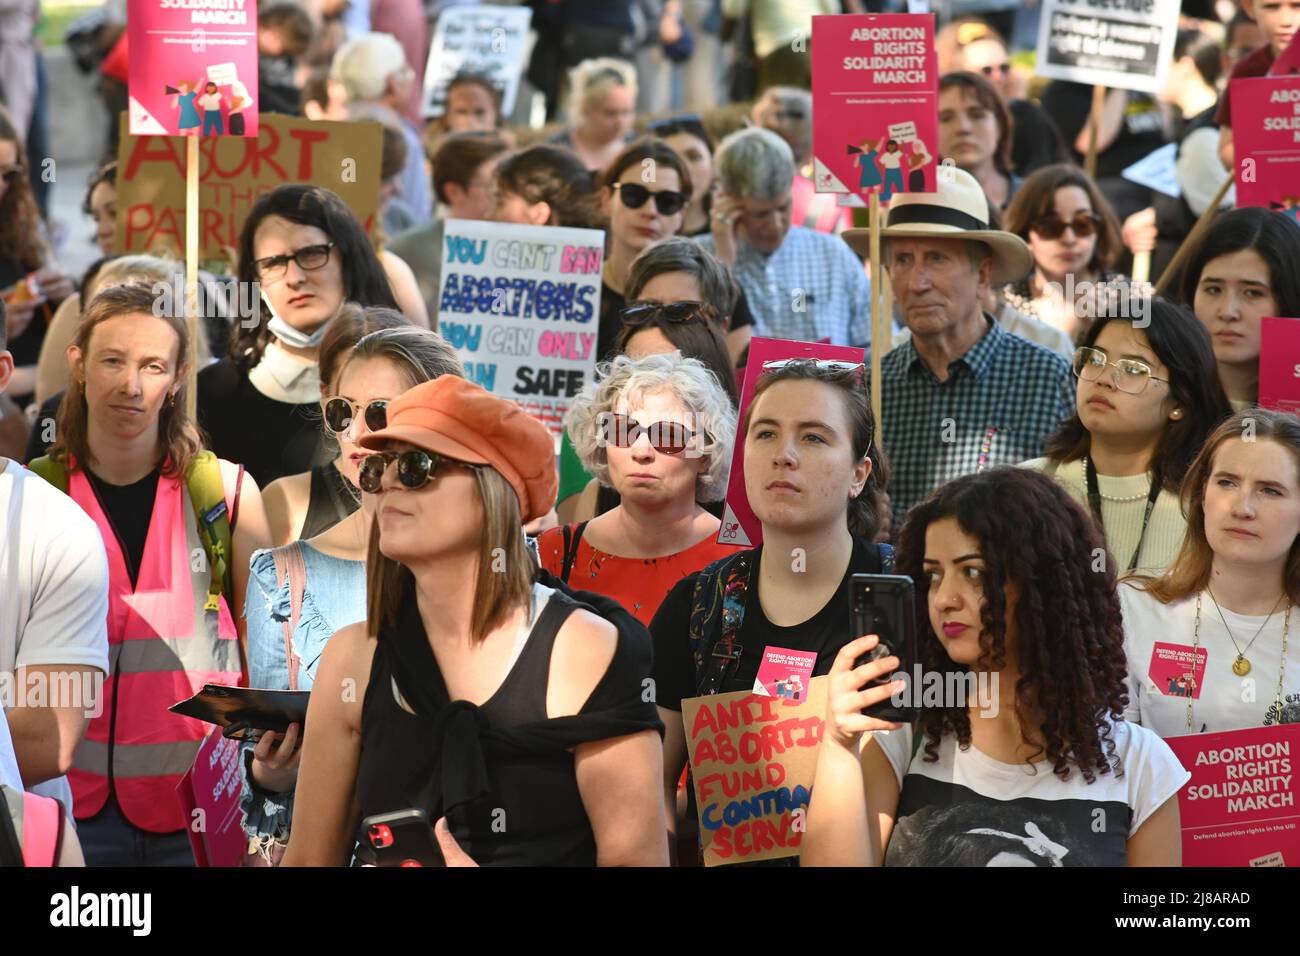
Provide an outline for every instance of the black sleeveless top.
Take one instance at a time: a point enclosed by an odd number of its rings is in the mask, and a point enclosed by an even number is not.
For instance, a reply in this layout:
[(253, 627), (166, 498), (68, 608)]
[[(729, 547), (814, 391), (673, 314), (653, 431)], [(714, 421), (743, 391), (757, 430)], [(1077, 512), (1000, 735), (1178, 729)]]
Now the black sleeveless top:
[[(607, 671), (578, 715), (555, 719), (546, 717), (546, 698), (552, 649), (559, 628), (577, 608), (591, 609), (556, 590), (536, 618), (519, 655), (499, 689), (480, 707), (465, 701), (451, 701), (425, 634), (413, 593), (404, 601), (397, 626), (380, 632), (363, 708), (357, 797), (362, 817), (414, 807), (425, 809), (431, 824), (444, 814), (460, 847), (481, 865), (596, 865), (596, 843), (578, 788), (573, 754), (567, 749), (588, 742), (662, 727), (653, 703), (642, 701), (642, 682), (649, 673), (650, 651), (644, 636), (620, 631), (618, 647)], [(368, 863), (369, 846), (359, 838), (357, 859)]]
[(306, 540), (323, 533), (355, 512), (360, 507), (358, 491), (356, 497), (349, 493), (346, 479), (332, 463), (315, 466), (310, 472), (310, 496), (302, 530), (299, 536), (300, 540)]

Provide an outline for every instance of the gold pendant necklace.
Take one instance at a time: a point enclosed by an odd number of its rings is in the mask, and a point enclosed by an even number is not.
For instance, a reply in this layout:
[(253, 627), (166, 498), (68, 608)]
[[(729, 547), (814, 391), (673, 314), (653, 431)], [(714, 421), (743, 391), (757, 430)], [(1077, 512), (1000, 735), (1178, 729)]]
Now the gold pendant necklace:
[[(1278, 713), (1277, 722), (1281, 724), (1281, 719), (1283, 704), (1283, 693), (1287, 659), (1291, 611), (1293, 607), (1289, 603), (1283, 621), (1278, 683), (1275, 692), (1274, 707)], [(1193, 660), (1195, 661), (1200, 646), (1201, 596), (1198, 591), (1195, 612), (1193, 648)], [(1239, 676), (1243, 676), (1249, 672), (1251, 665), (1240, 651), (1232, 666), (1233, 672)], [(1193, 733), (1193, 697), (1189, 695), (1187, 701), (1186, 727), (1188, 733)], [(1240, 671), (1238, 665), (1244, 665)], [(1225, 628), (1228, 626), (1224, 621)], [(1232, 636), (1229, 629), (1229, 636)]]
[(1207, 586), (1206, 590), (1210, 595), (1222, 622), (1234, 646), (1238, 653), (1231, 666), (1234, 674), (1240, 677), (1246, 676), (1253, 666), (1245, 655), (1263, 630), (1267, 625), (1285, 596), (1285, 592), (1280, 596), (1270, 612), (1243, 651), (1238, 644), (1211, 589)]

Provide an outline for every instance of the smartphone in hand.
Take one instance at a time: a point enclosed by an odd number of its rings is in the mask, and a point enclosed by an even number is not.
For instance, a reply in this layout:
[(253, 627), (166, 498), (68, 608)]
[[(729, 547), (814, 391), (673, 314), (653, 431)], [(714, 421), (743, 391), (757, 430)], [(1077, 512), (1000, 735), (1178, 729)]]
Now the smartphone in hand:
[(855, 661), (857, 667), (874, 660), (892, 656), (899, 658), (900, 664), (897, 670), (875, 682), (883, 684), (898, 679), (907, 681), (908, 687), (884, 701), (864, 709), (863, 713), (879, 719), (909, 724), (917, 718), (919, 707), (915, 706), (915, 693), (920, 690), (913, 685), (913, 668), (918, 659), (915, 594), (912, 578), (901, 575), (853, 574), (850, 579), (850, 618), (852, 625), (852, 639), (873, 633), (879, 637), (879, 643)]
[(364, 845), (376, 866), (383, 867), (441, 867), (445, 865), (433, 828), (425, 811), (416, 807), (397, 811), (369, 816), (362, 821)]

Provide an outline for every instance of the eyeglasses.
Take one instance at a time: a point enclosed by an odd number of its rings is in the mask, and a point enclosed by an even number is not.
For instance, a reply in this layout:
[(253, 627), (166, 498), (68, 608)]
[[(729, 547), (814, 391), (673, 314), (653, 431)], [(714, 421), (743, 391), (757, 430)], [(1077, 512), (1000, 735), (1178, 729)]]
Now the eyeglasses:
[(0, 177), (6, 185), (11, 185), (20, 178), (23, 173), (23, 167), (15, 165), (7, 167), (0, 171)]
[(1100, 380), (1108, 367), (1114, 369), (1112, 376), (1113, 385), (1121, 391), (1131, 394), (1141, 394), (1150, 380), (1168, 384), (1168, 380), (1153, 376), (1151, 367), (1144, 362), (1128, 359), (1121, 359), (1117, 362), (1111, 363), (1106, 352), (1096, 348), (1080, 347), (1075, 352), (1073, 362), (1073, 372), (1081, 381), (1092, 382)]
[(997, 65), (986, 65), (981, 68), (981, 73), (988, 77), (992, 77), (996, 71), (1005, 76), (1010, 75), (1011, 65), (1005, 62)]
[(686, 205), (689, 197), (680, 192), (665, 190), (653, 192), (638, 183), (614, 183), (612, 188), (617, 190), (624, 206), (630, 209), (640, 209), (651, 196), (660, 215), (674, 215)]
[(621, 448), (632, 448), (645, 435), (654, 449), (662, 454), (670, 456), (682, 454), (694, 438), (696, 434), (681, 423), (661, 421), (644, 426), (623, 413), (606, 412), (601, 415), (600, 422), (602, 443)]
[(708, 322), (719, 318), (718, 312), (712, 305), (696, 301), (685, 300), (669, 303), (639, 302), (625, 308), (620, 313), (620, 320), (625, 327), (640, 327), (657, 320), (666, 321), (673, 324), (685, 324), (696, 321)]
[(410, 490), (417, 490), (425, 485), (436, 473), (438, 466), (445, 462), (475, 469), (480, 466), (415, 449), (403, 452), (381, 452), (370, 455), (363, 459), (360, 467), (358, 484), (363, 491), (372, 494), (378, 494), (382, 487), (383, 476), (390, 462), (397, 461), (397, 477), (402, 486)]
[(377, 399), (366, 404), (363, 409), (358, 403), (340, 396), (334, 396), (321, 401), (322, 414), (326, 428), (336, 435), (346, 432), (359, 416), (370, 431), (379, 431), (387, 426), (387, 407), (389, 403), (387, 399)]
[(332, 242), (306, 246), (289, 255), (279, 255), (255, 260), (254, 266), (259, 277), (263, 280), (277, 279), (285, 275), (289, 261), (296, 262), (299, 267), (305, 271), (312, 271), (324, 268), (336, 243)]
[(1094, 235), (1100, 229), (1101, 219), (1095, 213), (1080, 211), (1067, 221), (1056, 215), (1049, 215), (1041, 218), (1030, 228), (1045, 239), (1053, 240), (1060, 238), (1068, 227), (1072, 230), (1077, 237), (1084, 238)]

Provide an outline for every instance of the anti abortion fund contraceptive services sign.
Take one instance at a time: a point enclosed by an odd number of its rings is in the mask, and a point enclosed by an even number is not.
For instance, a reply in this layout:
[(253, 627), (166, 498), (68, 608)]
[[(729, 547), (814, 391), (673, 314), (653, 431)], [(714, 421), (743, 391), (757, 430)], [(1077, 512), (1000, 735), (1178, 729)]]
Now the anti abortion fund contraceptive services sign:
[(438, 319), (439, 332), (457, 349), (470, 379), (499, 397), (512, 399), (551, 430), (558, 448), (568, 403), (594, 378), (604, 244), (604, 231), (447, 219), (443, 229)]

